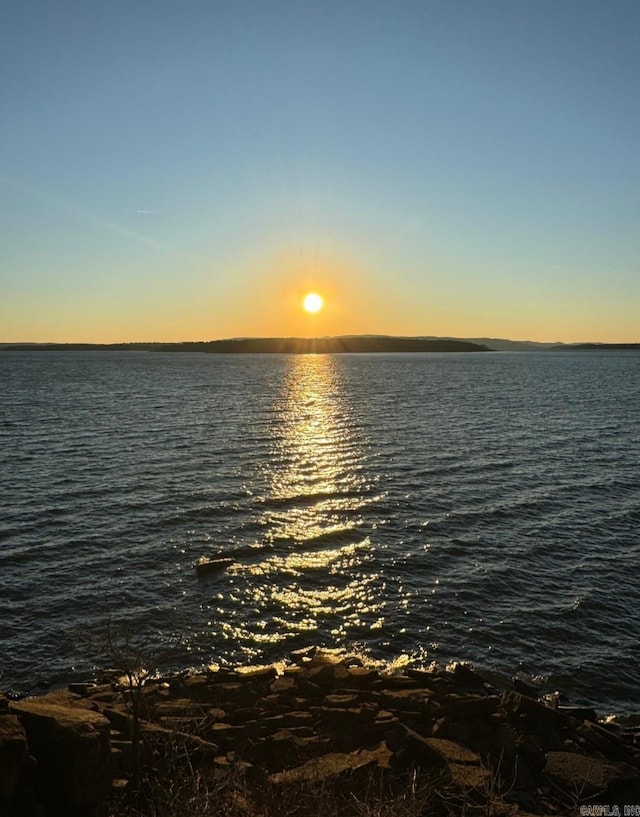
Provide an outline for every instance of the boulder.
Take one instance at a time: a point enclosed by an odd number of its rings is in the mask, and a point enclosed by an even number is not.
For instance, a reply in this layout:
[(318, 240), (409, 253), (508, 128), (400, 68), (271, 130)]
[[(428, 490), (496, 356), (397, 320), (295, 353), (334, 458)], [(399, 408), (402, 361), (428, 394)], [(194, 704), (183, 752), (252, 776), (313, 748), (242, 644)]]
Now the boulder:
[(605, 760), (572, 752), (558, 751), (549, 751), (546, 756), (545, 773), (552, 782), (563, 791), (577, 794), (581, 800), (599, 795), (605, 795), (615, 787), (619, 787), (638, 780), (638, 771), (623, 762)]
[(90, 710), (49, 702), (46, 696), (38, 699), (28, 699), (11, 703), (10, 711), (17, 716), (26, 732), (30, 754), (36, 758), (35, 787), (39, 799), (52, 817), (71, 817), (91, 815), (110, 791), (112, 779), (110, 760), (110, 723), (104, 716)]
[(0, 814), (8, 813), (20, 780), (28, 749), (26, 732), (16, 716), (7, 714), (0, 714)]

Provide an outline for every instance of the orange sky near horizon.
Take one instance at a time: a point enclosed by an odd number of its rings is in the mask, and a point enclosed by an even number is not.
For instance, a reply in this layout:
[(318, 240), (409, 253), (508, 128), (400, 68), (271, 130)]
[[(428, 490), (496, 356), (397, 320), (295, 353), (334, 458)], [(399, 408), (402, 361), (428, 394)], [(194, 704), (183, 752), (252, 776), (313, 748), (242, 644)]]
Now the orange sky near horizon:
[[(34, 0), (34, 4), (10, 3), (0, 37), (5, 62), (3, 152), (8, 159), (0, 175), (0, 342), (173, 342), (237, 337), (372, 334), (574, 342), (640, 342), (639, 109), (638, 3), (586, 3), (576, 0), (515, 3), (266, 3), (163, 3), (55, 4)], [(314, 289), (326, 299), (317, 315), (300, 308), (304, 293)]]

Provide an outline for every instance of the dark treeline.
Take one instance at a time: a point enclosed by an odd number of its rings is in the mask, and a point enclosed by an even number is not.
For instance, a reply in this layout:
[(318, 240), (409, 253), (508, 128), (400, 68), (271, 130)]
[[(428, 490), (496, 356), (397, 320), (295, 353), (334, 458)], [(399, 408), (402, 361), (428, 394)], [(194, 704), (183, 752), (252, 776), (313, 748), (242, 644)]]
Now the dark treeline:
[(187, 342), (166, 344), (158, 343), (96, 344), (14, 344), (4, 346), (3, 351), (148, 351), (171, 352), (241, 353), (289, 353), (302, 354), (327, 353), (431, 352), (470, 352), (491, 351), (487, 346), (464, 341), (447, 339), (432, 339), (374, 336), (345, 336), (322, 338), (254, 338), (219, 340), (206, 342)]
[(597, 350), (640, 350), (640, 343), (581, 343), (579, 344), (574, 344), (562, 347), (564, 350)]

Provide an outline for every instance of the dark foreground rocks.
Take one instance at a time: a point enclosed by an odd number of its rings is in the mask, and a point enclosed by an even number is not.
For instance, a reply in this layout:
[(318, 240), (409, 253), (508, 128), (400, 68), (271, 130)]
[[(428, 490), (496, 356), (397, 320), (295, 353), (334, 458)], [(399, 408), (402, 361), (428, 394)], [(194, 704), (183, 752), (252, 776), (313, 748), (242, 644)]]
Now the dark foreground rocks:
[[(139, 684), (91, 683), (16, 702), (0, 698), (0, 817), (97, 817), (118, 812), (113, 803), (170, 789), (175, 800), (185, 769), (191, 781), (209, 792), (229, 781), (243, 780), (244, 814), (279, 814), (274, 804), (293, 793), (330, 788), (345, 795), (340, 802), (356, 802), (371, 794), (372, 783), (392, 797), (421, 781), (425, 806), (414, 814), (575, 815), (584, 806), (619, 808), (640, 804), (640, 753), (633, 734), (615, 726), (599, 724), (591, 710), (563, 708), (538, 697), (535, 689), (460, 665), (455, 670), (409, 671), (394, 674), (363, 665), (358, 658), (340, 658), (310, 651), (292, 656), (294, 663), (280, 674), (272, 667), (175, 676)], [(136, 814), (162, 814), (157, 804), (147, 809), (138, 803)], [(262, 798), (261, 810), (252, 812), (246, 797)]]

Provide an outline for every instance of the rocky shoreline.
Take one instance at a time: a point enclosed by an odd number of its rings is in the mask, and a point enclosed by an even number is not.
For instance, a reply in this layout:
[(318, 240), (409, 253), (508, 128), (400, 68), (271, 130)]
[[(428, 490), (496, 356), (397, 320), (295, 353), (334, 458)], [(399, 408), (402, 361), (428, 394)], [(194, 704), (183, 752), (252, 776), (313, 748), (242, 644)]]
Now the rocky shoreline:
[[(122, 813), (116, 807), (142, 786), (156, 786), (185, 768), (201, 788), (243, 780), (245, 809), (217, 813), (278, 815), (277, 804), (287, 792), (331, 789), (350, 792), (354, 803), (365, 782), (374, 778), (389, 791), (407, 791), (417, 779), (428, 780), (429, 809), (414, 813), (519, 815), (640, 814), (640, 731), (600, 722), (591, 709), (560, 705), (557, 696), (542, 696), (539, 690), (514, 679), (460, 665), (450, 669), (384, 671), (353, 656), (339, 657), (311, 648), (292, 653), (290, 666), (226, 669), (149, 679), (131, 674), (126, 678), (108, 677), (31, 698), (12, 700), (0, 694), (0, 816), (7, 817), (91, 817)], [(262, 801), (261, 810), (250, 810), (251, 797)], [(164, 812), (139, 807), (135, 814), (159, 814)]]

